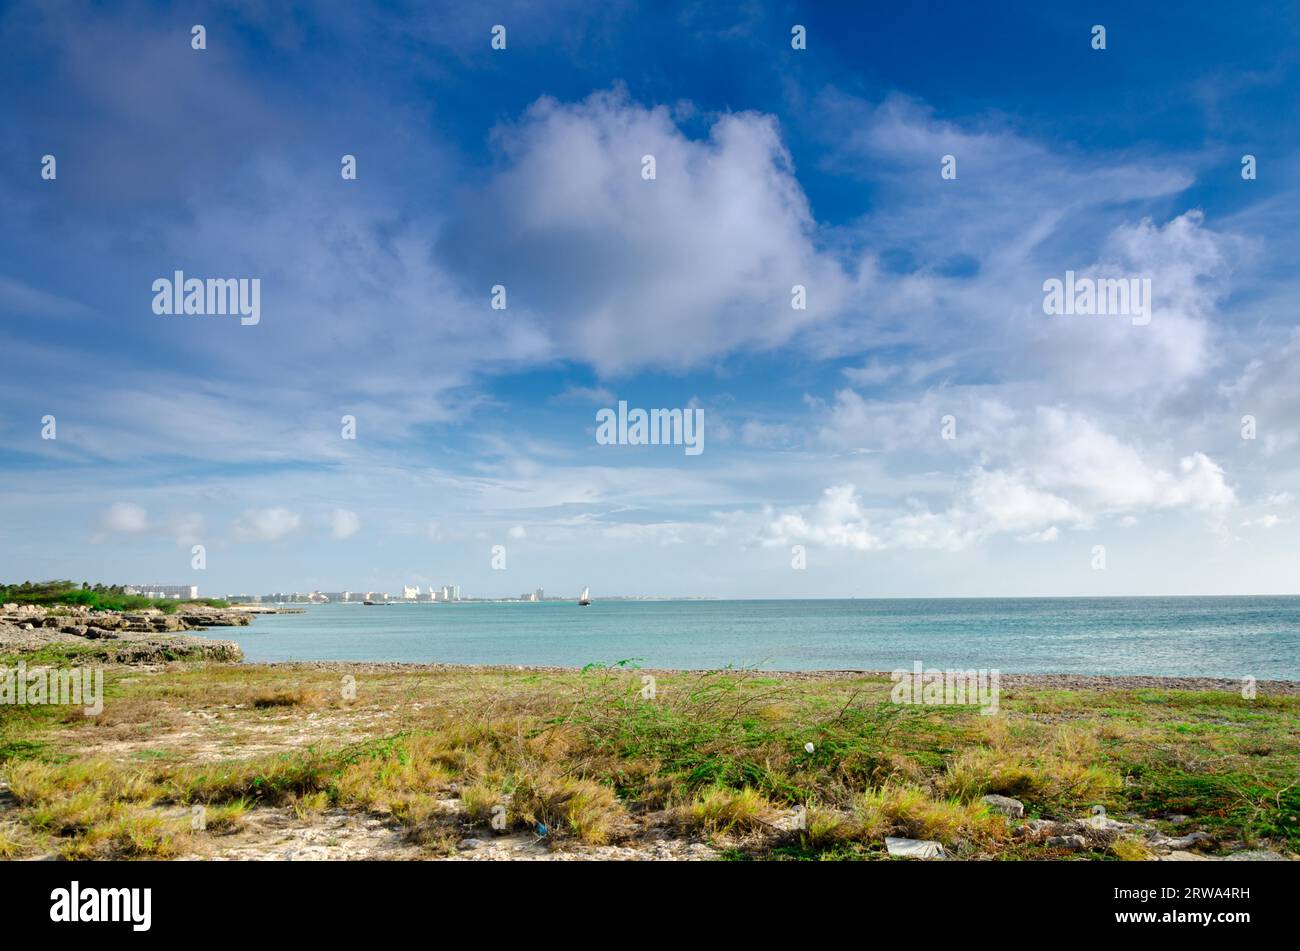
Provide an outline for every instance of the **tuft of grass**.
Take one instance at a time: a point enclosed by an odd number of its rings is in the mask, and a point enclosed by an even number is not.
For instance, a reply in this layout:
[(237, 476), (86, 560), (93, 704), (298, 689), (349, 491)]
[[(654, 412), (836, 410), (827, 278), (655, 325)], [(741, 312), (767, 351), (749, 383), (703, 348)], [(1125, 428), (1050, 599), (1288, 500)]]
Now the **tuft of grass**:
[(461, 792), (461, 799), (464, 815), (470, 822), (480, 822), (490, 818), (493, 808), (501, 803), (501, 796), (495, 788), (485, 783), (475, 783), (464, 788)]
[(1117, 858), (1124, 861), (1143, 861), (1151, 858), (1151, 853), (1145, 844), (1137, 839), (1122, 837), (1116, 840), (1110, 847), (1110, 852)]
[(0, 861), (22, 857), (35, 850), (34, 837), (25, 827), (16, 823), (0, 823)]
[(818, 806), (811, 806), (806, 809), (806, 826), (803, 837), (805, 844), (814, 851), (833, 849), (853, 840), (854, 826), (849, 817), (838, 811)]
[(10, 793), (20, 805), (44, 805), (79, 796), (116, 801), (150, 804), (158, 798), (158, 790), (145, 770), (126, 767), (106, 759), (88, 759), (65, 764), (52, 764), (28, 760), (14, 762), (6, 770)]
[(922, 789), (911, 786), (888, 784), (862, 794), (855, 805), (856, 829), (857, 837), (864, 841), (875, 841), (890, 835), (936, 841), (952, 846), (960, 842), (983, 845), (1005, 838), (1008, 829), (1002, 817), (991, 814), (986, 807), (953, 799), (934, 799)]
[(291, 811), (299, 821), (309, 821), (323, 813), (330, 803), (330, 797), (328, 792), (322, 791), (311, 792), (293, 797), (290, 803)]
[(1021, 799), (1034, 806), (1070, 811), (1077, 811), (1100, 801), (1106, 801), (1123, 787), (1123, 779), (1114, 768), (1096, 761), (1096, 751), (1082, 749), (1079, 741), (1069, 741), (1077, 733), (1070, 731), (1053, 735), (1052, 742), (1061, 741), (1055, 748), (1019, 749), (977, 747), (963, 752), (948, 762), (945, 771), (937, 780), (938, 789), (965, 802), (988, 794), (1001, 794)]
[(317, 702), (321, 699), (318, 694), (303, 690), (284, 690), (259, 695), (253, 698), (252, 705), (255, 709), (263, 709), (309, 705)]
[(758, 831), (770, 825), (776, 813), (776, 808), (759, 791), (748, 787), (737, 789), (715, 786), (705, 790), (679, 814), (688, 827), (698, 829), (710, 834), (737, 832), (742, 833)]
[(603, 844), (610, 841), (625, 817), (625, 811), (610, 788), (599, 783), (584, 779), (540, 775), (525, 777), (514, 790), (512, 803), (516, 814), (530, 826), (545, 825), (549, 834), (560, 836), (571, 834), (588, 844)]
[(373, 812), (388, 813), (401, 808), (403, 801), (412, 796), (420, 796), (443, 789), (455, 773), (445, 764), (447, 759), (455, 759), (455, 751), (447, 748), (443, 737), (432, 733), (396, 738), (354, 757), (330, 780), (329, 789), (334, 800), (340, 804), (358, 806)]
[(160, 784), (171, 798), (184, 804), (203, 803), (208, 805), (242, 799), (276, 804), (291, 800), (300, 795), (324, 789), (333, 773), (334, 762), (330, 757), (309, 753), (277, 755), (170, 769), (160, 777)]
[(205, 828), (208, 833), (219, 835), (233, 833), (243, 828), (252, 804), (247, 798), (241, 798), (207, 807), (205, 807)]
[(188, 821), (184, 819), (169, 819), (158, 815), (137, 811), (117, 816), (109, 825), (102, 839), (97, 843), (98, 836), (91, 836), (87, 841), (93, 844), (100, 844), (101, 851), (107, 853), (107, 857), (162, 859), (173, 858), (184, 850), (190, 835)]

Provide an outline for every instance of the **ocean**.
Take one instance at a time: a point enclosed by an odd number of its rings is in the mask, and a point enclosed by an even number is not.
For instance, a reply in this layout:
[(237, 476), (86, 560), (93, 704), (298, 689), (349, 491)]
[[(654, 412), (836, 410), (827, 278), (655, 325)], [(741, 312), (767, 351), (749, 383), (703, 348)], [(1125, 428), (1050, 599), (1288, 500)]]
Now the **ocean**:
[(248, 628), (213, 628), (206, 636), (239, 641), (249, 662), (326, 660), (570, 666), (627, 661), (642, 667), (708, 669), (728, 666), (774, 670), (870, 669), (910, 668), (917, 660), (932, 668), (997, 669), (1003, 672), (1192, 676), (1300, 680), (1300, 597), (1112, 597), (1108, 598), (598, 601), (581, 609), (573, 602), (499, 603), (328, 604), (307, 606), (306, 613), (258, 616)]

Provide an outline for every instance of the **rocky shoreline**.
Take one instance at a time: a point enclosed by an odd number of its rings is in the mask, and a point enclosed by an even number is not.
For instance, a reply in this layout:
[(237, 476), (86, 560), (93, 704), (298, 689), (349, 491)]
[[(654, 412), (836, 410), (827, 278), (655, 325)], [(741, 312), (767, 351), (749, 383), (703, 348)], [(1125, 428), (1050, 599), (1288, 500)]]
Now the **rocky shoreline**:
[(21, 605), (9, 603), (0, 608), (0, 654), (34, 654), (52, 648), (65, 650), (79, 659), (108, 664), (140, 665), (176, 660), (243, 661), (243, 651), (236, 642), (193, 636), (185, 632), (220, 626), (246, 626), (251, 620), (246, 612), (189, 604), (183, 605), (172, 615), (153, 609), (129, 612), (100, 611), (81, 606), (54, 606)]

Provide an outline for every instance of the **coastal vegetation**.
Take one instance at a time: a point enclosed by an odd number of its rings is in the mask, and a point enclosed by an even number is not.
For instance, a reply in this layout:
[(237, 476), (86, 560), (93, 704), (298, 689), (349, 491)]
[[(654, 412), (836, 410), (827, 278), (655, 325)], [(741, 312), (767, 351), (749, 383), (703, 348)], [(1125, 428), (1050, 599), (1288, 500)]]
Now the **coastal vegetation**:
[[(84, 858), (213, 855), (327, 821), (373, 824), (409, 857), (453, 856), (501, 838), (560, 852), (692, 842), (732, 859), (887, 858), (886, 836), (934, 841), (954, 858), (1139, 860), (1193, 829), (1194, 852), (1211, 857), (1253, 847), (1284, 853), (1300, 850), (1300, 696), (1165, 689), (1072, 690), (1033, 686), (1004, 687), (997, 716), (972, 707), (891, 704), (889, 679), (870, 675), (773, 675), (750, 671), (656, 672), (653, 696), (646, 697), (641, 671), (618, 665), (561, 671), (349, 665), (174, 664), (109, 670), (102, 713), (46, 706), (0, 707), (0, 856)], [(1007, 814), (989, 795), (1016, 799), (1025, 815)]]
[(11, 603), (23, 605), (58, 606), (82, 606), (90, 609), (121, 612), (155, 609), (173, 615), (184, 604), (198, 604), (216, 608), (229, 608), (228, 602), (220, 599), (196, 599), (184, 601), (177, 599), (155, 599), (127, 593), (122, 586), (84, 583), (77, 584), (67, 579), (37, 582), (26, 581), (19, 584), (7, 585), (0, 584), (0, 603)]

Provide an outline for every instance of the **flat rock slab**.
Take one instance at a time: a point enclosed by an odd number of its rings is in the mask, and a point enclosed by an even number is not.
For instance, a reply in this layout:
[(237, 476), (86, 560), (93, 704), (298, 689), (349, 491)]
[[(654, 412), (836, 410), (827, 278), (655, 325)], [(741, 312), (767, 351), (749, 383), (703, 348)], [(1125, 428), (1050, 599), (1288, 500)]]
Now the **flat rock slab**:
[(942, 844), (936, 841), (918, 840), (905, 838), (887, 837), (885, 842), (889, 856), (896, 857), (921, 859), (944, 858), (945, 854)]
[(1197, 831), (1178, 838), (1171, 838), (1158, 835), (1148, 841), (1153, 848), (1161, 848), (1176, 851), (1183, 851), (1191, 849), (1201, 843), (1208, 842), (1212, 839), (1209, 834)]

